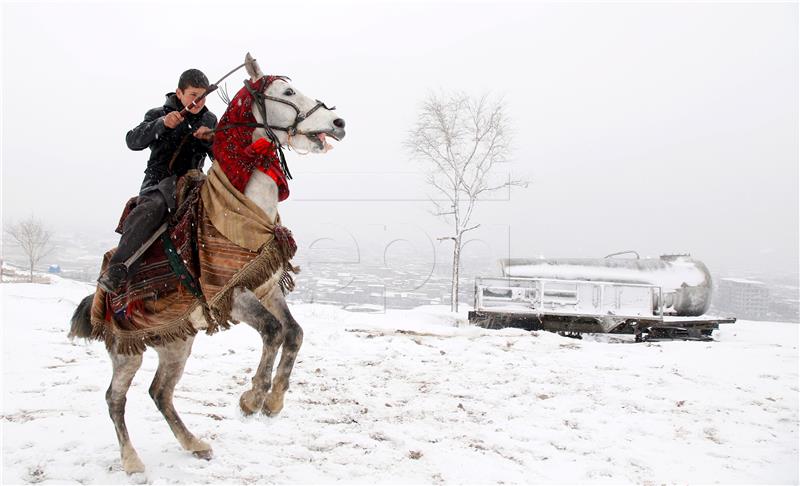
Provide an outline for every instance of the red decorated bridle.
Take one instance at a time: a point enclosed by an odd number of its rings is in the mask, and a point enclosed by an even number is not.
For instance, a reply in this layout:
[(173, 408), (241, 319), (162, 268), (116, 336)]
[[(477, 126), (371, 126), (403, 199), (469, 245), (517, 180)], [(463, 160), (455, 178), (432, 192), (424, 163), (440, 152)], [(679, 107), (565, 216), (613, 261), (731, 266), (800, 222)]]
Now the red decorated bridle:
[[(282, 147), (274, 130), (285, 131), (289, 138), (298, 135), (309, 137), (317, 135), (323, 131), (309, 132), (298, 130), (297, 126), (309, 117), (320, 108), (332, 111), (335, 107), (330, 108), (323, 102), (317, 99), (315, 105), (305, 113), (293, 102), (280, 98), (269, 96), (264, 93), (276, 79), (291, 80), (285, 76), (267, 76), (262, 90), (255, 89), (248, 81), (244, 81), (245, 87), (251, 95), (264, 122), (231, 123), (213, 130), (213, 132), (226, 130), (237, 127), (264, 128), (268, 138), (276, 148), (279, 155), (280, 165), (287, 179), (292, 179), (285, 158)], [(295, 110), (295, 117), (292, 124), (284, 127), (269, 124), (266, 108), (267, 100), (286, 104)]]

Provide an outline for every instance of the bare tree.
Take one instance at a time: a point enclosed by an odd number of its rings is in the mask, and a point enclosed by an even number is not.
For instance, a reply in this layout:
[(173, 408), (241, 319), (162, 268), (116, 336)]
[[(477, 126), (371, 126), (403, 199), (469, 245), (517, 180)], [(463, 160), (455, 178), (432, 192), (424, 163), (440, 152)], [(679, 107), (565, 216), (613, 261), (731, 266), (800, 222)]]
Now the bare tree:
[(502, 100), (493, 100), (486, 94), (476, 99), (460, 93), (450, 94), (430, 94), (424, 101), (415, 126), (408, 135), (405, 145), (413, 157), (424, 162), (430, 168), (426, 179), (436, 195), (431, 200), (435, 208), (433, 214), (443, 217), (452, 225), (453, 234), (439, 239), (454, 241), (451, 291), (451, 310), (458, 311), (458, 303), (460, 260), (464, 234), (481, 226), (472, 222), (473, 212), (478, 202), (490, 193), (515, 186), (526, 186), (527, 182), (508, 178), (498, 180), (493, 170), (500, 164), (508, 161), (511, 139), (509, 123), (505, 113), (505, 106)]
[(33, 270), (35, 265), (52, 250), (50, 243), (51, 232), (44, 227), (42, 222), (32, 216), (28, 218), (18, 222), (7, 227), (5, 231), (24, 252), (28, 259), (30, 275), (30, 282), (33, 282)]

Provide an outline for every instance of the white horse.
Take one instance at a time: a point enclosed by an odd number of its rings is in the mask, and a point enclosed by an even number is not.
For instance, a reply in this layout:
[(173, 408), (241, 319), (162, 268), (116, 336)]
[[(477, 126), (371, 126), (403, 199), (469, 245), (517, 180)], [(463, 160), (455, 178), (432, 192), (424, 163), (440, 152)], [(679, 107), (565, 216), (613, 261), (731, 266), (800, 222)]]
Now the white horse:
[[(246, 322), (261, 334), (263, 345), (261, 360), (252, 379), (252, 387), (241, 395), (240, 406), (245, 415), (260, 411), (271, 416), (281, 412), (291, 372), (303, 338), (303, 331), (291, 314), (279, 286), (270, 281), (253, 291), (243, 288), (235, 289), (231, 320)], [(345, 122), (323, 104), (302, 94), (285, 79), (277, 78), (264, 89), (267, 124), (274, 127), (295, 127), (297, 131), (275, 128), (274, 133), (281, 146), (308, 153), (323, 153), (329, 151), (328, 136), (340, 141), (345, 135)], [(159, 364), (149, 392), (182, 447), (200, 458), (212, 458), (212, 447), (188, 431), (173, 406), (173, 392), (191, 352), (194, 336), (184, 340), (178, 339), (170, 343), (154, 347), (159, 356)], [(113, 349), (109, 351), (113, 367), (113, 376), (106, 394), (109, 411), (117, 433), (123, 468), (128, 474), (143, 472), (145, 468), (130, 440), (124, 418), (126, 395), (135, 374), (142, 364), (142, 354), (130, 355), (118, 353)], [(255, 203), (273, 220), (277, 217), (278, 187), (274, 180), (259, 170), (254, 170), (243, 194)], [(90, 314), (93, 294), (83, 300), (73, 315), (70, 337), (90, 337), (92, 329)], [(255, 60), (248, 53), (245, 64), (250, 79), (253, 83), (264, 76)], [(205, 329), (208, 325), (200, 312), (192, 314), (191, 320), (195, 329)], [(259, 104), (254, 101), (252, 111), (258, 123), (265, 124)], [(253, 131), (253, 141), (267, 137), (267, 131), (261, 126)], [(275, 360), (281, 345), (284, 349), (273, 379), (272, 375)]]

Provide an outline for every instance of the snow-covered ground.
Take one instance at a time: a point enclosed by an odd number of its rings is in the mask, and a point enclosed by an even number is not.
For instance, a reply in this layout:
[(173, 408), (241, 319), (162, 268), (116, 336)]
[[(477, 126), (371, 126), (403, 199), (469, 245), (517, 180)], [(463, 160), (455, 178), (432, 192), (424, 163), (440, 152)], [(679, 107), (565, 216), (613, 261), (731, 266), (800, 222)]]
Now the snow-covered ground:
[(146, 392), (156, 366), (155, 352), (149, 351), (128, 395), (127, 420), (133, 441), (148, 471), (129, 477), (121, 470), (117, 442), (103, 396), (110, 377), (110, 363), (102, 343), (70, 343), (66, 338), (69, 318), (80, 299), (91, 291), (87, 285), (54, 277), (53, 284), (2, 284), (3, 399), (2, 403), (2, 483), (425, 483), (798, 483), (798, 323), (741, 322), (718, 331), (715, 342), (665, 342), (638, 344), (598, 335), (579, 341), (544, 332), (533, 333), (510, 329), (493, 331), (472, 327), (438, 306), (380, 314), (348, 312), (324, 305), (295, 305), (292, 310), (306, 333), (284, 410), (278, 417), (243, 417), (238, 408), (238, 396), (245, 390), (260, 356), (260, 341), (255, 331), (243, 324), (213, 337), (199, 336), (176, 395), (176, 405), (190, 429), (213, 445), (215, 457), (208, 463), (182, 451)]

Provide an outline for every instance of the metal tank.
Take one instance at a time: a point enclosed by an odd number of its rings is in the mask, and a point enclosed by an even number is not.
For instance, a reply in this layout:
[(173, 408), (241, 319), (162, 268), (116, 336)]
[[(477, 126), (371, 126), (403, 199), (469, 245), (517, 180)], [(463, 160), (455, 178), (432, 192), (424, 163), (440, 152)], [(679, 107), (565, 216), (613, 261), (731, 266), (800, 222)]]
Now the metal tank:
[[(712, 290), (712, 281), (710, 273), (705, 265), (687, 254), (679, 255), (664, 255), (659, 258), (612, 258), (608, 257), (600, 259), (578, 258), (534, 259), (507, 259), (499, 260), (503, 277), (545, 278), (550, 279), (597, 281), (655, 285), (661, 287), (665, 309), (678, 316), (699, 316), (707, 312), (711, 304)], [(661, 306), (658, 297), (654, 297), (654, 310)]]

